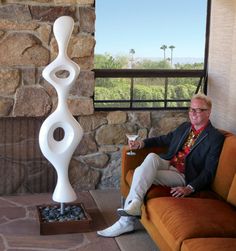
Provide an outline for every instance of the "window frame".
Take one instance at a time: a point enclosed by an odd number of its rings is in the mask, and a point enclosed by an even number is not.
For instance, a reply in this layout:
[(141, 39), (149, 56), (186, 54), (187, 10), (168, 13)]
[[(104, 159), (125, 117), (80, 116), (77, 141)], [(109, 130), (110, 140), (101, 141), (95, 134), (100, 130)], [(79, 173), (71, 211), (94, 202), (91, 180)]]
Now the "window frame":
[[(193, 78), (199, 78), (199, 81), (195, 91), (197, 94), (200, 90), (207, 95), (207, 86), (208, 76), (207, 72), (208, 64), (209, 44), (210, 30), (210, 22), (211, 4), (211, 0), (206, 0), (207, 2), (206, 24), (205, 37), (204, 66), (202, 70), (187, 70), (165, 69), (99, 69), (95, 68), (93, 69), (95, 80), (95, 86), (96, 84), (96, 78), (131, 78), (131, 94), (129, 100), (95, 100), (95, 95), (93, 95), (93, 102), (95, 111), (118, 110), (156, 110), (160, 109), (169, 110), (178, 109), (185, 110), (189, 107), (168, 107), (166, 102), (190, 102), (190, 99), (185, 99), (177, 100), (179, 99), (172, 100), (168, 100), (166, 94), (164, 100), (159, 100), (159, 102), (164, 102), (164, 107), (134, 107), (133, 104), (135, 102), (144, 102), (148, 100), (134, 100), (132, 96), (133, 89), (132, 83), (132, 79), (137, 78), (155, 78), (153, 77), (165, 78), (168, 84), (168, 78), (174, 77)], [(106, 103), (110, 102), (118, 103), (129, 102), (130, 106), (126, 108), (118, 107), (103, 107), (105, 108), (95, 106), (96, 103), (102, 103)], [(165, 85), (165, 88), (167, 88), (169, 84)], [(164, 91), (167, 93), (167, 90)]]

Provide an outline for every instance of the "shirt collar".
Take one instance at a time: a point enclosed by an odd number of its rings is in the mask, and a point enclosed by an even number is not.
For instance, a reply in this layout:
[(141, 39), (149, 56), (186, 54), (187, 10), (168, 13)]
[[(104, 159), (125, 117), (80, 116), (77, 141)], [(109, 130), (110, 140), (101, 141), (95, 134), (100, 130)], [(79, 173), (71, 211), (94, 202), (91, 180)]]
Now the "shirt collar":
[(191, 129), (194, 133), (195, 134), (199, 134), (208, 126), (209, 122), (208, 123), (197, 130), (195, 129), (193, 124), (191, 124)]

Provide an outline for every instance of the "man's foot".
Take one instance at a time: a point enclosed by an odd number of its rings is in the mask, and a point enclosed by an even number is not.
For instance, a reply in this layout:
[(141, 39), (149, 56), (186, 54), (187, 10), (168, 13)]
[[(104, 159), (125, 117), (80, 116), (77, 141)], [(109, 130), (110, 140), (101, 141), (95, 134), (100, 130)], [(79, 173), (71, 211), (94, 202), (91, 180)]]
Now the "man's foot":
[(141, 201), (137, 199), (133, 199), (128, 205), (127, 207), (123, 209), (121, 208), (117, 209), (118, 214), (121, 216), (134, 216), (140, 218), (141, 216), (141, 206), (142, 202)]
[(134, 231), (134, 223), (129, 221), (123, 222), (122, 222), (119, 220), (111, 226), (103, 230), (99, 231), (97, 231), (97, 234), (104, 237), (116, 237), (122, 234)]

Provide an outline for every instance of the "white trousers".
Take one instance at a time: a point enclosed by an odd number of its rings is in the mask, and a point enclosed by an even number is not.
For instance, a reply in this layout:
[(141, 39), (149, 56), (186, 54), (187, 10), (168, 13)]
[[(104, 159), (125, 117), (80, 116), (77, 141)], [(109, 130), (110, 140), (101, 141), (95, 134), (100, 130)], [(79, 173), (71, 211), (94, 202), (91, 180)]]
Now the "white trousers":
[[(130, 191), (126, 199), (124, 207), (125, 208), (131, 200), (136, 199), (143, 201), (146, 194), (148, 190), (152, 184), (161, 185), (170, 187), (181, 186), (186, 186), (184, 174), (180, 173), (176, 168), (170, 165), (170, 161), (165, 160), (161, 158), (156, 153), (149, 153), (141, 165), (135, 169), (131, 186)], [(132, 217), (124, 217), (127, 218), (121, 220), (131, 220)]]

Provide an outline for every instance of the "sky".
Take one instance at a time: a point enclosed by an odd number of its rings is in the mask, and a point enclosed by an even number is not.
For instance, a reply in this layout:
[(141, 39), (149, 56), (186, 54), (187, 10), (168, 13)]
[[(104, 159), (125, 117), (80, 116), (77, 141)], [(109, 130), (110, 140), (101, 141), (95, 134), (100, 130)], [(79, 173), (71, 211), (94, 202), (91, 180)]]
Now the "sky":
[[(95, 37), (96, 41), (95, 54), (103, 54), (107, 53), (114, 56), (121, 55), (128, 55), (131, 48), (135, 50), (134, 57), (163, 58), (164, 51), (159, 48), (164, 44), (168, 46), (172, 45), (176, 47), (173, 50), (173, 57), (204, 58), (207, 0), (117, 0), (96, 0), (96, 8)], [(166, 52), (166, 57), (170, 57), (170, 48)]]

